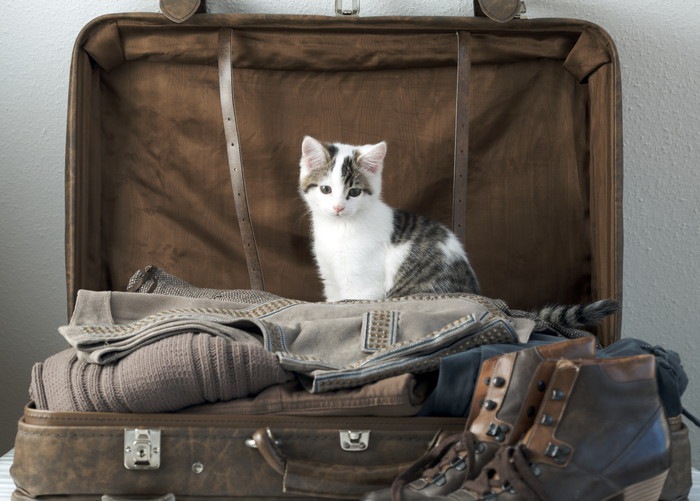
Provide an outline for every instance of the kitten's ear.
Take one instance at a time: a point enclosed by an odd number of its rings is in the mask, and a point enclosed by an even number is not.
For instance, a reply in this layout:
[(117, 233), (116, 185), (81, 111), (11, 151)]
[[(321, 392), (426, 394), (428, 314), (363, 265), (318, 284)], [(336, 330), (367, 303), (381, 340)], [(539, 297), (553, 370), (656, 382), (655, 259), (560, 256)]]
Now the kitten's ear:
[(383, 141), (373, 145), (367, 145), (362, 147), (358, 159), (360, 166), (373, 174), (380, 174), (383, 167), (383, 161), (386, 155), (387, 149), (386, 142)]
[(304, 174), (315, 169), (323, 167), (327, 165), (329, 160), (329, 156), (326, 148), (317, 140), (309, 136), (305, 136), (302, 143), (302, 155), (300, 163), (301, 169)]

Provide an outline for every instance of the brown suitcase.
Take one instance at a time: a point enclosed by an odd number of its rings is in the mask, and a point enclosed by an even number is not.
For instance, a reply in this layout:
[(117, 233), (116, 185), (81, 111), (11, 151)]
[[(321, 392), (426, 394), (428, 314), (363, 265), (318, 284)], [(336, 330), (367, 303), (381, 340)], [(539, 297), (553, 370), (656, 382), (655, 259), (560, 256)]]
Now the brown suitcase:
[[(555, 19), (495, 21), (484, 18), (338, 17), (200, 14), (175, 24), (159, 14), (103, 16), (86, 26), (75, 45), (71, 72), (66, 163), (67, 282), (70, 311), (78, 290), (124, 290), (134, 270), (153, 263), (197, 286), (224, 289), (257, 288), (296, 299), (321, 300), (321, 288), (311, 258), (308, 228), (297, 187), (300, 146), (303, 135), (357, 144), (385, 139), (389, 145), (383, 195), (388, 204), (427, 215), (450, 226), (463, 239), (486, 296), (503, 299), (513, 308), (526, 309), (549, 303), (576, 303), (621, 295), (622, 251), (620, 74), (615, 45), (603, 29), (585, 21)], [(327, 417), (158, 414), (64, 413), (35, 410), (30, 403), (19, 424), (12, 475), (19, 488), (12, 499), (91, 499), (174, 494), (180, 499), (276, 499), (349, 498), (386, 483), (442, 435), (462, 430), (463, 418), (395, 417)], [(620, 313), (602, 323), (596, 334), (605, 346), (620, 337)], [(517, 12), (496, 12), (503, 3), (482, 1), (477, 11), (510, 19)], [(192, 12), (185, 2), (160, 2), (182, 8), (170, 16), (183, 19)], [(351, 447), (370, 431), (368, 451), (359, 453)], [(285, 458), (268, 453), (276, 440)], [(125, 469), (124, 461), (138, 462), (144, 469)]]

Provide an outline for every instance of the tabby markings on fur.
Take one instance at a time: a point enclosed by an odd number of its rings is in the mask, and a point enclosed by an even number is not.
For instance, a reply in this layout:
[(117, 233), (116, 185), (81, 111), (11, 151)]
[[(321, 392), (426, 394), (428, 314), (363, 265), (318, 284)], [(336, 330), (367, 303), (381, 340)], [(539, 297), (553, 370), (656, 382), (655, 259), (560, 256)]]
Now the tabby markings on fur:
[[(299, 191), (309, 208), (312, 219), (313, 251), (327, 302), (354, 299), (372, 300), (423, 293), (480, 293), (479, 282), (460, 241), (447, 227), (423, 216), (390, 207), (381, 200), (382, 174), (387, 147), (385, 142), (360, 146), (338, 143), (324, 144), (308, 136), (303, 139), (300, 166)], [(618, 309), (619, 305), (613, 298), (576, 305), (548, 305), (532, 313), (544, 320), (575, 328), (595, 324)]]
[(324, 144), (307, 136), (302, 143), (299, 189), (310, 210), (312, 221), (313, 250), (327, 301), (351, 299), (378, 299), (422, 293), (480, 292), (478, 281), (462, 245), (454, 234), (443, 225), (423, 216), (392, 208), (381, 200), (381, 178), (387, 147), (385, 142), (361, 146), (336, 143)]

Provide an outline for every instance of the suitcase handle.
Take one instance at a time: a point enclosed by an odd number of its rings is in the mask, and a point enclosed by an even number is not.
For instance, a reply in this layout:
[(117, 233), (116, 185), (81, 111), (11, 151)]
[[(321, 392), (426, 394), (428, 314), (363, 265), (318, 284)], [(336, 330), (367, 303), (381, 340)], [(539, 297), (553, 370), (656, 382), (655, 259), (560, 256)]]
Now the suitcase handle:
[(367, 491), (390, 486), (394, 479), (411, 465), (411, 462), (371, 466), (348, 465), (332, 464), (290, 458), (282, 452), (269, 427), (257, 430), (250, 439), (249, 446), (256, 449), (271, 468), (283, 477), (283, 491), (311, 495), (346, 495), (353, 499)]

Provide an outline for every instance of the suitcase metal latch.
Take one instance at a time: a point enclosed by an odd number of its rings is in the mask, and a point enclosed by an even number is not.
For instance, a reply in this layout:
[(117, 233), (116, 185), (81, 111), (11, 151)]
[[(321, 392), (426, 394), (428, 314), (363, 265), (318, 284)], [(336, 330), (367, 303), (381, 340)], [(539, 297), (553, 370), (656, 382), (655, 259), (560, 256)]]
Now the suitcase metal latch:
[(158, 469), (160, 465), (161, 439), (161, 431), (158, 429), (124, 429), (124, 465), (126, 469), (133, 470), (145, 470)]
[(520, 2), (520, 5), (518, 14), (516, 14), (514, 18), (517, 19), (524, 19), (522, 20), (528, 19), (527, 10), (527, 8), (524, 0)]
[(344, 0), (335, 0), (335, 10), (337, 16), (358, 16), (360, 12), (360, 0), (352, 0), (352, 8), (348, 9), (344, 7)]
[(370, 430), (339, 430), (340, 445), (343, 450), (351, 452), (358, 452), (366, 450), (369, 446)]

